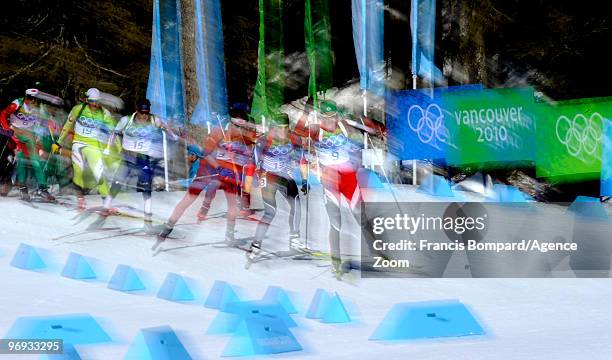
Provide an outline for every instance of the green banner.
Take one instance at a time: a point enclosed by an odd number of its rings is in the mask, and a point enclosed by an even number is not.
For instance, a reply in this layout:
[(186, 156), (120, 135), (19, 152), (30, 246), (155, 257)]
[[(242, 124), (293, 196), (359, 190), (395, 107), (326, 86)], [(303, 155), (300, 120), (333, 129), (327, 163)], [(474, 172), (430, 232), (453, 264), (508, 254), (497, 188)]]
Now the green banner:
[(601, 98), (581, 99), (552, 103), (543, 103), (536, 106), (538, 119), (537, 152), (536, 172), (538, 177), (554, 178), (558, 182), (568, 181), (595, 180), (599, 179), (602, 166), (603, 128), (606, 118), (612, 118), (612, 97)]
[[(434, 129), (434, 131), (448, 131), (450, 138), (446, 146), (446, 157), (447, 163), (455, 166), (474, 165), (482, 167), (503, 165), (509, 162), (535, 161), (535, 125), (533, 88), (529, 87), (519, 88), (475, 90), (448, 92), (441, 93), (440, 105), (444, 114), (444, 123), (447, 129)], [(439, 127), (442, 122), (436, 122), (428, 113), (429, 107), (423, 114), (423, 121), (418, 123), (415, 129), (424, 131), (425, 127)]]
[(306, 51), (310, 69), (310, 74), (308, 91), (309, 95), (314, 98), (316, 104), (317, 96), (317, 92), (326, 90), (332, 86), (333, 79), (332, 75), (333, 57), (331, 43), (331, 28), (329, 14), (329, 7), (328, 0), (306, 0), (305, 5), (305, 41)]
[(258, 56), (258, 74), (254, 90), (251, 115), (257, 123), (261, 123), (263, 116), (270, 118), (272, 114), (277, 113), (279, 108), (284, 104), (284, 87), (285, 79), (283, 33), (282, 21), (283, 17), (283, 0), (259, 0), (260, 23), (259, 32), (260, 37), (259, 41)]

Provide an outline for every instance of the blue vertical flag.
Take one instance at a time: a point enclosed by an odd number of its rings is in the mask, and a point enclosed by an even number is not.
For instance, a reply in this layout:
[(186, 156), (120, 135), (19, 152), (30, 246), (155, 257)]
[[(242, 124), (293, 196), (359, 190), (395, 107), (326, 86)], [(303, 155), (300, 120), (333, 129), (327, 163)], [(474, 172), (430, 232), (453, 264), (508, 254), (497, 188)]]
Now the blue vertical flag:
[(227, 115), (227, 97), (222, 24), (221, 12), (219, 0), (195, 0), (195, 28), (196, 62), (196, 73), (199, 92), (199, 98), (190, 123), (202, 125), (217, 119), (211, 119), (211, 113), (216, 113), (222, 116)]
[(150, 71), (146, 97), (152, 102), (152, 111), (163, 118), (182, 122), (185, 114), (184, 85), (183, 76), (181, 40), (181, 32), (179, 0), (154, 0)]
[(603, 139), (602, 165), (601, 176), (601, 181), (600, 196), (612, 196), (612, 119), (606, 119), (604, 126)]
[(384, 78), (385, 72), (384, 49), (384, 4), (383, 0), (352, 0), (352, 16), (353, 38), (354, 44), (360, 75), (360, 88), (371, 92), (379, 96), (384, 96)]
[(412, 44), (412, 74), (419, 76), (431, 83), (432, 85), (444, 82), (443, 73), (434, 65), (435, 35), (436, 0), (412, 0), (411, 5), (411, 18)]

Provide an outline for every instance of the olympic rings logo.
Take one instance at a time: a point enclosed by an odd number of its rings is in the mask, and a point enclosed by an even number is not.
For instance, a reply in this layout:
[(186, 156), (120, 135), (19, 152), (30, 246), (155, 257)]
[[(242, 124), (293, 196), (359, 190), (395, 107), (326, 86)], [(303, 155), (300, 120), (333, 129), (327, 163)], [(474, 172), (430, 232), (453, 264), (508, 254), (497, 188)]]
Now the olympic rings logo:
[(315, 144), (316, 146), (317, 147), (325, 149), (337, 148), (342, 146), (346, 144), (347, 140), (346, 136), (343, 135), (345, 134), (336, 134), (338, 135), (333, 135), (325, 138)]
[(12, 118), (11, 121), (13, 122), (18, 121), (22, 123), (33, 123), (37, 121), (38, 119), (36, 116), (23, 113), (17, 113), (15, 114), (10, 114), (12, 115), (8, 118)]
[[(599, 113), (594, 113), (588, 118), (582, 114), (576, 114), (572, 120), (563, 115), (558, 118), (555, 129), (557, 138), (561, 144), (565, 146), (569, 154), (575, 157), (580, 157), (584, 151), (587, 155), (596, 156), (597, 147), (601, 142), (603, 136), (602, 131), (604, 119)], [(595, 125), (595, 121), (599, 118), (600, 126)], [(562, 131), (565, 134), (562, 136)]]
[[(420, 105), (412, 105), (409, 109), (407, 115), (408, 124), (411, 130), (416, 133), (419, 139), (422, 143), (434, 146), (437, 141), (444, 143), (447, 143), (450, 138), (449, 130), (444, 126), (444, 115), (442, 109), (437, 104), (432, 103), (424, 110)], [(413, 114), (417, 114), (416, 118)]]
[(268, 150), (267, 152), (273, 156), (285, 155), (289, 154), (292, 150), (292, 145), (290, 144), (286, 144), (284, 145), (279, 145), (271, 146)]
[(78, 118), (78, 122), (81, 126), (89, 128), (93, 128), (97, 127), (98, 120), (92, 119), (82, 115)]
[(125, 132), (126, 135), (131, 137), (144, 138), (148, 136), (152, 131), (149, 127), (130, 127), (132, 128), (128, 128)]

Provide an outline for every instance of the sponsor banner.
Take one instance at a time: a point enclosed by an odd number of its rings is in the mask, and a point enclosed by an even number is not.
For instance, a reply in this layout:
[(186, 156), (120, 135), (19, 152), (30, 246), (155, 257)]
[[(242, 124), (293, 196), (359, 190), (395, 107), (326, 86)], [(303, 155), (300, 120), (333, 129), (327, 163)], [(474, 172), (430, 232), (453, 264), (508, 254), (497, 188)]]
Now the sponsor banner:
[(445, 159), (448, 147), (454, 148), (453, 140), (445, 124), (445, 116), (440, 102), (442, 94), (467, 90), (474, 90), (483, 89), (481, 84), (468, 85), (443, 88), (395, 91), (388, 91), (386, 105), (389, 152), (401, 160), (422, 159)]
[(612, 117), (612, 97), (602, 98), (581, 99), (552, 103), (545, 103), (536, 105), (538, 120), (536, 173), (538, 177), (558, 178), (559, 181), (569, 181), (592, 180), (600, 179), (602, 167), (603, 143), (603, 129), (606, 119)]
[(506, 162), (527, 161), (535, 161), (535, 121), (533, 87), (524, 88), (491, 89), (472, 91), (446, 92), (441, 95), (440, 104), (444, 112), (444, 118), (447, 130), (450, 135), (453, 147), (448, 149), (446, 159), (448, 164), (455, 165)]

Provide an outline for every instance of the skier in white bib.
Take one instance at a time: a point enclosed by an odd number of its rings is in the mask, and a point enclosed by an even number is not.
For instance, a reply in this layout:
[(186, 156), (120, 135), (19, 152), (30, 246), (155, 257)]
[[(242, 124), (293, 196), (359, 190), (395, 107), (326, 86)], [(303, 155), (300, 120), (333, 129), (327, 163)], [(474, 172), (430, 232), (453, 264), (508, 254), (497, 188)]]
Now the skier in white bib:
[(104, 210), (100, 216), (105, 217), (109, 215), (113, 200), (131, 175), (138, 176), (136, 190), (142, 193), (144, 204), (144, 228), (147, 233), (155, 234), (152, 225), (152, 180), (160, 161), (163, 157), (163, 138), (162, 131), (167, 129), (158, 117), (150, 113), (151, 105), (149, 99), (142, 99), (137, 103), (136, 110), (133, 114), (122, 117), (115, 128), (107, 146), (111, 147), (117, 136), (121, 137), (122, 151), (122, 163), (114, 177), (110, 187), (110, 192), (104, 202)]

